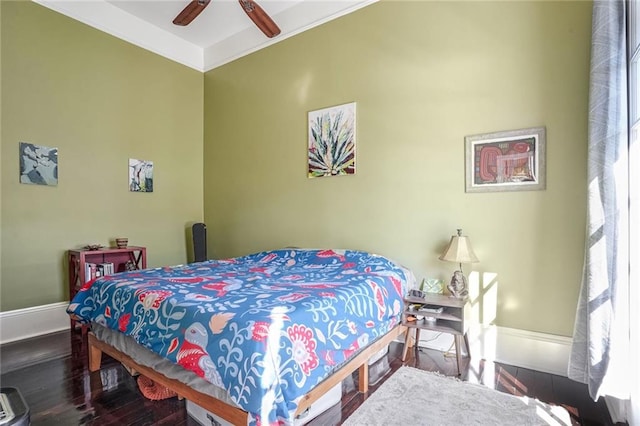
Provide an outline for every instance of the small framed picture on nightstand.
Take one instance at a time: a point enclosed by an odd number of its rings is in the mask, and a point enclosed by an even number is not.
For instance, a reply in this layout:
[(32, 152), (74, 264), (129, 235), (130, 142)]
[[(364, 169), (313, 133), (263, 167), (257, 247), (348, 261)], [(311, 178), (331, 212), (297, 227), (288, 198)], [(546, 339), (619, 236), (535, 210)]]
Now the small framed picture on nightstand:
[(440, 279), (424, 278), (421, 285), (421, 290), (426, 293), (437, 294), (444, 294), (444, 281)]

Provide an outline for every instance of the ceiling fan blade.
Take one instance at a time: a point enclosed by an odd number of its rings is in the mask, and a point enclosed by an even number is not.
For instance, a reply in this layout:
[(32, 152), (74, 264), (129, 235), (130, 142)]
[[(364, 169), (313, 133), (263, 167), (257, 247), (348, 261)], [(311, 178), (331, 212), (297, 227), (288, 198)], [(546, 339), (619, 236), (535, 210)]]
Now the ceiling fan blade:
[(210, 2), (210, 0), (192, 0), (177, 16), (173, 21), (173, 24), (183, 26), (190, 24), (204, 9)]
[(267, 37), (271, 38), (279, 35), (281, 31), (280, 29), (266, 12), (253, 0), (239, 0), (240, 5), (249, 17), (255, 24)]

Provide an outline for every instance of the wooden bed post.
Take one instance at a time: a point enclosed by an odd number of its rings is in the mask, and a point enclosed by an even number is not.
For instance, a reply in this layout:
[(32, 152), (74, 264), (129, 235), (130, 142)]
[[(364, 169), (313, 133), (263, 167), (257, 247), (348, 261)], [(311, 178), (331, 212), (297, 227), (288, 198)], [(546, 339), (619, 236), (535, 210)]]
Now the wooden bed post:
[(89, 368), (89, 372), (94, 372), (100, 370), (101, 362), (102, 350), (96, 346), (96, 336), (92, 333), (88, 333), (88, 346)]
[(369, 366), (368, 362), (364, 362), (359, 368), (359, 392), (365, 393), (368, 392), (369, 380)]

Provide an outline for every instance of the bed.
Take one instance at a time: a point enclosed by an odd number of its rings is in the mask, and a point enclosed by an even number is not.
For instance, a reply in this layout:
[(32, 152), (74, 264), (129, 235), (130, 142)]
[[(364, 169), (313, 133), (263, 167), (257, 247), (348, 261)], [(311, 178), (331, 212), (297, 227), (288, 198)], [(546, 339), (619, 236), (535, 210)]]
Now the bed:
[[(88, 282), (71, 301), (67, 311), (73, 318), (94, 328), (89, 337), (90, 371), (99, 370), (101, 353), (105, 352), (126, 365), (234, 424), (251, 424), (292, 423), (297, 415), (356, 369), (360, 369), (359, 388), (366, 392), (368, 358), (405, 331), (400, 322), (403, 296), (415, 281), (410, 271), (385, 257), (361, 251), (284, 249), (262, 252), (236, 258), (121, 273)], [(172, 377), (157, 363), (141, 362), (137, 354), (114, 341), (119, 334), (170, 365), (212, 385), (216, 391), (194, 387), (193, 381)]]

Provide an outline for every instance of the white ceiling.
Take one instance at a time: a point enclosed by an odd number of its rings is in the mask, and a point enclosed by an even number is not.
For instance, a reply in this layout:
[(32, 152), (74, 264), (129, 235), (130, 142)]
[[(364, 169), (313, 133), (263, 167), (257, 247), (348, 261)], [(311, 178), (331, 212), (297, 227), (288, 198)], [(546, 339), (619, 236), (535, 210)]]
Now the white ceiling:
[(191, 0), (32, 0), (42, 5), (105, 32), (192, 68), (204, 72), (316, 26), (354, 11), (377, 0), (257, 0), (258, 4), (267, 12), (281, 29), (281, 34), (271, 39), (267, 38), (253, 23), (245, 13), (237, 0), (213, 0), (192, 23), (184, 27), (174, 25), (172, 21)]

